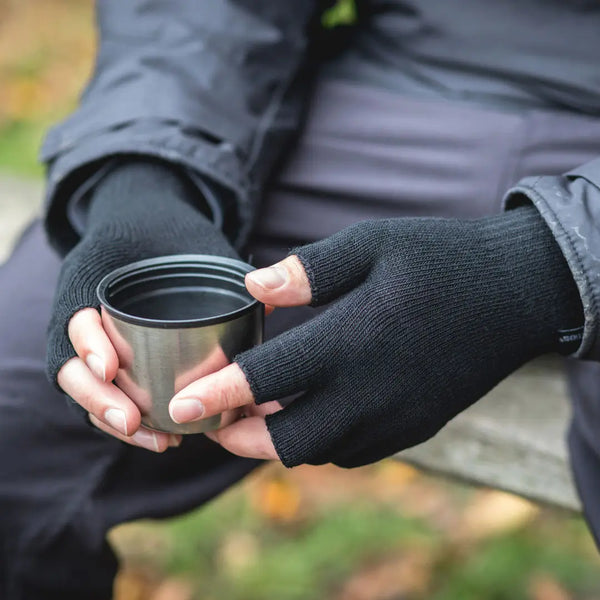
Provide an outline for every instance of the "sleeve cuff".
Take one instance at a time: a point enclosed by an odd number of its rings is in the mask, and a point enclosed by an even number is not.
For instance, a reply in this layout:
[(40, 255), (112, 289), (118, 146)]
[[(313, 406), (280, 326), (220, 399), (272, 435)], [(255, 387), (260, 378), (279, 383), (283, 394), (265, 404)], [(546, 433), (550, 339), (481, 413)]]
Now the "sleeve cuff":
[(68, 252), (78, 241), (85, 228), (85, 218), (91, 190), (112, 167), (114, 159), (121, 155), (155, 157), (176, 165), (182, 169), (201, 193), (212, 218), (236, 247), (241, 247), (247, 238), (250, 228), (250, 212), (252, 188), (233, 149), (212, 144), (202, 139), (188, 136), (175, 125), (149, 126), (139, 123), (122, 129), (99, 132), (84, 141), (79, 140), (76, 146), (66, 148), (53, 142), (51, 137), (44, 146), (41, 157), (48, 165), (45, 224), (52, 244), (62, 255)]
[(576, 176), (546, 176), (544, 177), (529, 177), (522, 180), (505, 194), (503, 201), (503, 210), (509, 210), (531, 202), (541, 214), (552, 233), (566, 260), (578, 289), (584, 310), (584, 329), (581, 344), (572, 355), (575, 358), (600, 361), (600, 341), (598, 337), (599, 294), (600, 289), (590, 275), (597, 270), (597, 265), (590, 264), (596, 259), (585, 246), (585, 239), (580, 230), (594, 225), (587, 217), (582, 197), (585, 193), (585, 185), (590, 185)]
[[(90, 176), (81, 183), (74, 191), (67, 201), (66, 210), (66, 216), (72, 228), (80, 238), (87, 230), (87, 220), (89, 207), (93, 191), (97, 185), (119, 162), (119, 158), (110, 158)], [(223, 208), (221, 204), (209, 182), (205, 181), (202, 176), (187, 167), (185, 173), (201, 195), (198, 201), (198, 209), (208, 216), (218, 229), (222, 229), (224, 224)]]

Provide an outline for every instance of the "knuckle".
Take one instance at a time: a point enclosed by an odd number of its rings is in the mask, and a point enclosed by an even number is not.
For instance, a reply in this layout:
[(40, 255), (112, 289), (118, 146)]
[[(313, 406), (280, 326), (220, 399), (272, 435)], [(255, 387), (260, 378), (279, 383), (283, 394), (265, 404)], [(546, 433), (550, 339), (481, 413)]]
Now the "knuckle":
[(306, 278), (305, 268), (297, 255), (292, 255), (285, 260), (284, 264), (293, 280), (302, 280)]
[(85, 328), (99, 324), (99, 313), (94, 308), (88, 307), (79, 310), (72, 315), (68, 323), (68, 332), (70, 336), (72, 335), (76, 336), (82, 333)]
[(232, 410), (238, 407), (239, 403), (237, 401), (239, 385), (236, 381), (230, 389), (224, 389), (219, 392), (219, 406), (222, 411), (227, 411)]
[(78, 327), (83, 324), (87, 321), (93, 318), (93, 308), (88, 307), (77, 310), (72, 316), (69, 321), (69, 327)]
[(69, 391), (77, 381), (77, 373), (78, 363), (81, 359), (75, 356), (68, 359), (60, 368), (57, 373), (56, 379), (58, 384), (65, 392), (69, 393)]
[(73, 369), (76, 365), (77, 357), (72, 357), (65, 361), (59, 369), (57, 375), (60, 379), (67, 380), (72, 376)]
[(78, 397), (73, 399), (87, 410), (102, 420), (104, 413), (109, 406), (92, 391), (86, 390), (79, 394)]
[(79, 328), (78, 324), (72, 325), (70, 321), (68, 328), (68, 334), (69, 340), (78, 354), (83, 355), (87, 354), (90, 350), (87, 336), (83, 335)]
[(218, 398), (218, 412), (225, 412), (234, 409), (234, 402), (232, 396), (228, 392), (220, 391)]
[(223, 371), (221, 385), (218, 386), (218, 402), (221, 410), (233, 410), (245, 404), (248, 396), (248, 385), (242, 372), (235, 364), (229, 366), (226, 372)]

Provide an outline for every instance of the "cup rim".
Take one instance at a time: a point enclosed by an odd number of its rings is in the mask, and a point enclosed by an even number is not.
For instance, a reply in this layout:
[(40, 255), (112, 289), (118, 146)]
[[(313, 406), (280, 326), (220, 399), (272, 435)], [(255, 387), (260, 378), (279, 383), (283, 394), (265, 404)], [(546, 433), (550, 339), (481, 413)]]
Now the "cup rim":
[(156, 257), (135, 262), (116, 269), (104, 276), (96, 288), (96, 294), (101, 306), (105, 310), (113, 317), (121, 321), (131, 324), (149, 328), (174, 329), (200, 327), (228, 322), (244, 315), (254, 310), (258, 305), (262, 305), (258, 300), (252, 299), (245, 305), (238, 309), (218, 315), (202, 318), (175, 320), (152, 319), (129, 314), (114, 307), (108, 300), (110, 288), (126, 278), (171, 266), (180, 267), (215, 267), (220, 271), (219, 278), (243, 284), (244, 275), (256, 268), (251, 265), (239, 260), (221, 256), (200, 254), (182, 254)]

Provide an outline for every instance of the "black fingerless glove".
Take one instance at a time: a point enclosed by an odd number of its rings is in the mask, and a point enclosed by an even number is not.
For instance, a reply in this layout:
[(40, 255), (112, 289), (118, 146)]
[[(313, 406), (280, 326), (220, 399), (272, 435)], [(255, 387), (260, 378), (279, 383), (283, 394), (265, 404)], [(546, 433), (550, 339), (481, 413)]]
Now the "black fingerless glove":
[(267, 417), (267, 425), (279, 456), (285, 465), (336, 463), (347, 468), (367, 464), (429, 439), (450, 420), (524, 363), (543, 353), (558, 351), (566, 353), (576, 351), (578, 332), (563, 332), (582, 326), (583, 312), (579, 295), (565, 260), (545, 223), (533, 207), (523, 207), (499, 216), (471, 221), (439, 219), (395, 219), (360, 223), (320, 242), (296, 249), (310, 280), (314, 305), (336, 302), (312, 320), (236, 357), (247, 378), (258, 404), (302, 391), (303, 395), (281, 411)]
[(139, 159), (125, 161), (104, 177), (95, 189), (88, 217), (88, 228), (84, 236), (64, 260), (58, 282), (48, 334), (47, 370), (50, 380), (55, 384), (57, 373), (65, 362), (76, 354), (67, 335), (68, 322), (73, 314), (82, 308), (99, 306), (96, 294), (97, 285), (104, 275), (117, 268), (136, 261), (157, 256), (187, 253), (210, 254), (238, 258), (236, 253), (222, 234), (195, 206), (195, 197), (199, 194), (186, 179), (166, 164)]

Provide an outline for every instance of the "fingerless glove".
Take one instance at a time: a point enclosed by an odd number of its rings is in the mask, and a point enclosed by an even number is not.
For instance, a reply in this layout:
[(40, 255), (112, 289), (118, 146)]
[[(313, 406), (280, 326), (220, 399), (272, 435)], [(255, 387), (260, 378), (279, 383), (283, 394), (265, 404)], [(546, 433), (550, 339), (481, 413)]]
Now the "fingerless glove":
[(249, 382), (257, 404), (302, 392), (301, 396), (281, 411), (266, 417), (267, 425), (279, 456), (285, 465), (336, 463), (347, 468), (367, 464), (424, 441), (520, 366), (540, 354), (557, 351), (565, 353), (575, 351), (584, 316), (578, 291), (558, 245), (535, 208), (526, 206), (495, 217), (469, 221), (427, 218), (410, 218), (363, 222), (322, 241), (294, 250), (308, 273), (314, 306), (331, 305), (314, 319), (236, 357)]
[(88, 228), (81, 240), (64, 259), (55, 295), (51, 321), (48, 330), (47, 373), (53, 384), (62, 365), (75, 354), (67, 333), (68, 323), (73, 314), (83, 308), (100, 306), (95, 293), (97, 285), (104, 275), (117, 268), (136, 261), (157, 256), (186, 253), (210, 254), (238, 258), (236, 253), (222, 234), (196, 207), (195, 196), (199, 192), (168, 164), (139, 159), (125, 161), (104, 177), (95, 189), (88, 216)]

